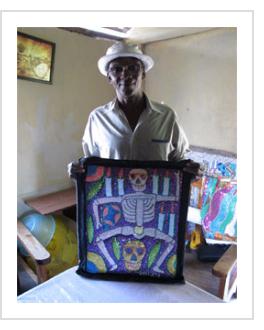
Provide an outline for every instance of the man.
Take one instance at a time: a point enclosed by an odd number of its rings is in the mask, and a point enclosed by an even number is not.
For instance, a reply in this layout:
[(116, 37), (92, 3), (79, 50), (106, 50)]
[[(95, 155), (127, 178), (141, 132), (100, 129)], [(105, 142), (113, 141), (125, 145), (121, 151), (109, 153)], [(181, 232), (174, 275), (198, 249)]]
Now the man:
[[(137, 46), (120, 42), (116, 43), (107, 50), (106, 55), (99, 59), (98, 64), (99, 71), (106, 76), (109, 82), (115, 90), (116, 94), (116, 98), (108, 104), (98, 107), (90, 113), (87, 125), (84, 134), (82, 144), (85, 157), (95, 156), (105, 158), (132, 160), (172, 160), (177, 161), (183, 159), (188, 147), (188, 142), (184, 132), (178, 123), (176, 113), (168, 107), (162, 104), (150, 101), (143, 91), (142, 85), (146, 72), (153, 68), (154, 62), (151, 57), (144, 54)], [(74, 170), (78, 170), (78, 166), (74, 164), (70, 164), (69, 171)]]

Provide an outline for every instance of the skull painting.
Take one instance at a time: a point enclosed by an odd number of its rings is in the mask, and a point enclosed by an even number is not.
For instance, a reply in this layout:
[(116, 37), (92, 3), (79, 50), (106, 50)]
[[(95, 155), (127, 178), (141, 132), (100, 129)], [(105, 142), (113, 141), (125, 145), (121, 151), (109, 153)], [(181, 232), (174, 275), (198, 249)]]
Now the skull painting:
[(147, 171), (143, 169), (132, 169), (129, 173), (129, 179), (133, 188), (136, 192), (140, 192), (145, 190), (146, 188), (146, 183), (148, 176)]
[(137, 271), (140, 269), (142, 261), (146, 253), (146, 248), (143, 242), (142, 242), (138, 240), (129, 240), (124, 246), (123, 252), (123, 256), (125, 261), (125, 266), (127, 270), (132, 271)]

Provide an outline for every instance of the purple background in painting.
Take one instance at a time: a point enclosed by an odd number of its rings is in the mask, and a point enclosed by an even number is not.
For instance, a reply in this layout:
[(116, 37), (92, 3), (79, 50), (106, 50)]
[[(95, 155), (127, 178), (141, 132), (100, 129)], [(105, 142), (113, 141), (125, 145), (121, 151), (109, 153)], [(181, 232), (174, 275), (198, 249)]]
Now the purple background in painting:
[[(130, 240), (139, 240), (143, 242), (146, 248), (146, 253), (143, 259), (140, 270), (135, 272), (142, 275), (155, 276), (159, 276), (159, 274), (152, 269), (161, 255), (168, 245), (168, 243), (162, 240), (146, 236), (140, 239), (137, 238), (132, 235), (128, 236), (120, 235), (110, 237), (110, 238), (104, 241), (106, 248), (111, 256), (118, 266), (112, 273), (134, 273), (126, 269), (123, 256), (123, 251), (122, 247)], [(171, 274), (167, 268), (167, 263), (170, 257), (177, 254), (177, 244), (180, 202), (172, 201), (162, 202), (157, 202), (155, 206), (155, 215), (153, 220), (143, 224), (144, 228), (158, 228), (158, 220), (160, 208), (160, 204), (162, 203), (164, 207), (163, 212), (165, 215), (165, 220), (163, 229), (163, 233), (168, 234), (169, 226), (169, 216), (172, 204), (175, 215), (175, 226), (173, 238), (175, 241), (173, 249), (168, 255), (160, 267), (164, 272), (162, 276), (172, 277), (176, 274)], [(181, 197), (182, 176), (180, 171), (179, 174), (180, 182), (177, 182), (176, 171), (173, 169), (155, 169), (156, 173), (159, 177), (158, 195), (162, 195), (163, 185), (163, 179), (167, 174), (170, 179), (170, 183), (169, 196), (175, 196), (178, 184), (179, 198)], [(101, 233), (105, 232), (103, 225), (97, 230), (95, 225), (95, 221), (93, 220), (94, 232), (93, 242), (87, 246), (87, 251), (99, 254), (104, 260), (107, 269), (109, 272), (110, 267), (109, 263), (100, 250), (96, 243), (96, 239)], [(120, 170), (120, 167), (111, 167), (112, 189), (112, 193), (113, 197), (118, 197), (118, 174)], [(95, 199), (105, 197), (105, 185), (103, 185), (101, 190), (91, 200), (86, 202), (87, 212), (87, 219), (90, 215), (93, 218), (93, 208), (92, 206)], [(135, 192), (131, 185), (128, 174), (133, 168), (123, 168), (124, 174), (124, 189), (125, 195)], [(158, 242), (162, 243), (158, 254), (150, 268), (148, 268), (148, 257), (152, 247)], [(141, 193), (148, 194), (152, 194), (152, 177), (155, 170), (147, 168), (148, 176), (146, 184), (146, 189)], [(115, 237), (121, 245), (120, 258), (118, 261), (113, 253), (112, 242)], [(121, 217), (117, 224), (113, 225), (111, 229), (123, 226), (130, 226), (135, 227), (136, 224), (126, 222), (122, 210), (121, 212)], [(86, 194), (88, 193), (90, 186), (95, 183), (86, 182)], [(102, 216), (104, 206), (103, 208), (102, 204), (99, 208), (100, 219)], [(119, 206), (122, 209), (121, 204), (113, 202), (112, 204)], [(104, 175), (106, 176), (107, 167), (105, 167)]]

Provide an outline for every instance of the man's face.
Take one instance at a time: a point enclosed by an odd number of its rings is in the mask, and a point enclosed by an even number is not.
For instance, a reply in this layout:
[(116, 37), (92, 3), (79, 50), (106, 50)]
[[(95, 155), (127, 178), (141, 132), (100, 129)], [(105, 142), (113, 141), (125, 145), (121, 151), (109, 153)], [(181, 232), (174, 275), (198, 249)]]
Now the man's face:
[(141, 61), (137, 59), (132, 57), (126, 58), (119, 58), (110, 62), (108, 69), (108, 77), (109, 81), (115, 89), (118, 96), (123, 97), (127, 97), (135, 95), (142, 92), (141, 87), (142, 89), (142, 81), (145, 76), (143, 65)]

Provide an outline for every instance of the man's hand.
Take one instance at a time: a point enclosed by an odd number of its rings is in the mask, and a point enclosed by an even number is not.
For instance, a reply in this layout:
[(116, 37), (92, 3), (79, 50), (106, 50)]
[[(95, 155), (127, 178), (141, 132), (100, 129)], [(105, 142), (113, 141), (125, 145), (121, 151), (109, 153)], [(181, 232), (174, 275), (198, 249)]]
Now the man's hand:
[(185, 168), (184, 166), (184, 171), (188, 172), (195, 175), (196, 176), (203, 176), (203, 170), (200, 166), (200, 164), (195, 162), (191, 160), (186, 164)]
[(78, 162), (73, 162), (69, 163), (67, 167), (68, 171), (68, 173), (69, 177), (74, 178), (77, 173), (84, 173), (85, 171), (81, 164)]

